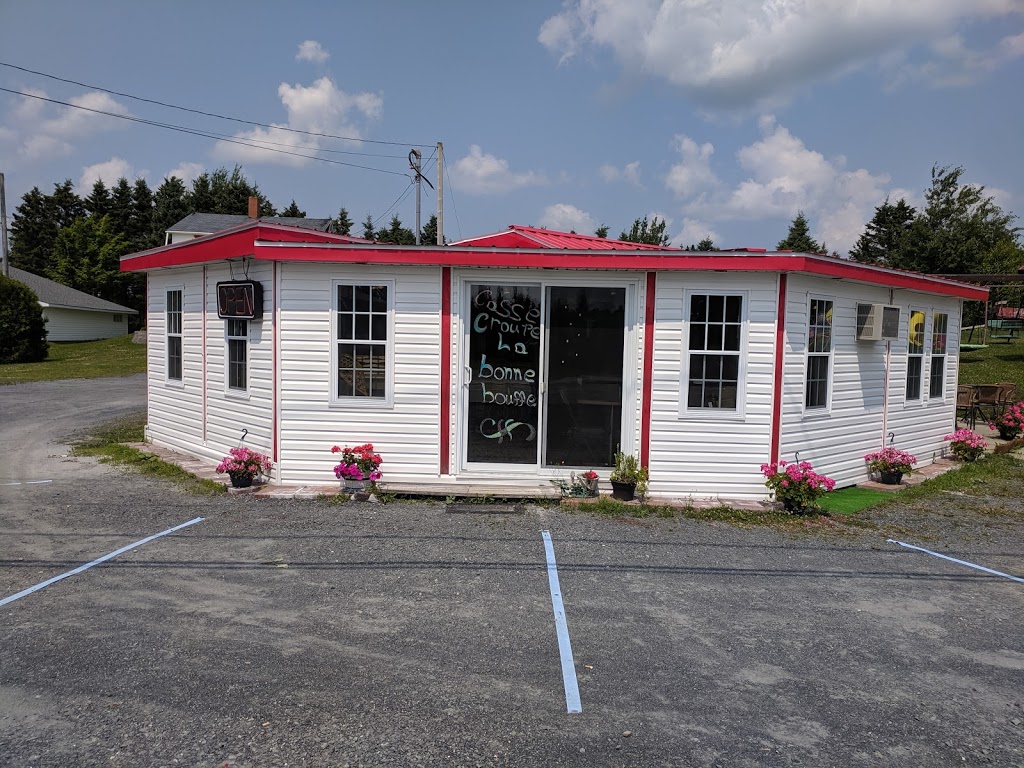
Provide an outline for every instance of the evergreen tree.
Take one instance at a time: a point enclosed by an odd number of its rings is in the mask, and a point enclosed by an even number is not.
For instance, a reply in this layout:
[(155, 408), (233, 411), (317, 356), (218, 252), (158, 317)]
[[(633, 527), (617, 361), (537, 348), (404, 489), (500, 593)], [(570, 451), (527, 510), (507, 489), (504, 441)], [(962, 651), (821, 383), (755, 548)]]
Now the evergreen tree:
[(149, 247), (152, 228), (154, 208), (154, 197), (145, 179), (140, 178), (135, 181), (132, 191), (132, 214), (129, 231), (123, 233), (129, 240), (129, 252), (141, 251)]
[(695, 252), (712, 252), (718, 250), (711, 238), (705, 236), (702, 240), (695, 244), (691, 244), (683, 250)]
[(338, 217), (333, 220), (334, 231), (339, 234), (345, 235), (349, 235), (354, 224), (346, 208), (342, 207), (339, 212)]
[(280, 216), (284, 217), (305, 218), (306, 216), (306, 212), (299, 209), (293, 197), (289, 206), (280, 212)]
[(51, 199), (37, 187), (33, 187), (29, 192), (24, 194), (21, 202), (13, 213), (11, 223), (10, 261), (11, 265), (38, 275), (45, 275), (51, 265), (53, 244), (59, 231), (55, 219)]
[(125, 234), (126, 242), (130, 243), (132, 238), (133, 224), (135, 209), (134, 197), (132, 187), (125, 177), (120, 177), (112, 190), (108, 226), (112, 231)]
[(240, 166), (236, 165), (230, 173), (223, 167), (211, 172), (205, 172), (195, 179), (188, 201), (190, 207), (194, 212), (243, 215), (248, 214), (248, 199), (252, 196), (258, 197), (259, 203), (258, 215), (264, 217), (277, 215), (274, 207), (255, 184), (250, 184), (242, 173)]
[(426, 246), (432, 246), (437, 245), (438, 225), (438, 220), (436, 214), (432, 214), (423, 228), (421, 232), (421, 245)]
[(105, 215), (109, 212), (111, 203), (110, 194), (102, 179), (97, 179), (94, 183), (90, 195), (83, 201), (86, 212), (91, 216), (101, 216)]
[(816, 254), (822, 251), (822, 247), (817, 241), (810, 237), (808, 221), (801, 209), (792, 221), (786, 238), (777, 243), (777, 250), (787, 250), (796, 252)]
[(368, 213), (362, 225), (363, 231), (361, 236), (365, 239), (370, 240), (375, 239), (374, 223), (371, 215)]
[(599, 238), (605, 239), (608, 237), (609, 229), (608, 225), (602, 224), (595, 231), (595, 236)]
[(896, 204), (892, 204), (887, 196), (882, 205), (875, 208), (875, 213), (849, 254), (851, 259), (859, 262), (884, 266), (889, 265), (903, 248), (912, 223), (917, 211), (902, 198)]
[(54, 250), (55, 263), (48, 276), (60, 283), (100, 298), (136, 308), (138, 287), (132, 284), (138, 282), (136, 274), (120, 272), (120, 257), (130, 251), (128, 241), (124, 234), (114, 230), (110, 216), (80, 218), (70, 226), (63, 229), (55, 241)]
[(36, 362), (44, 360), (48, 355), (47, 333), (41, 307), (35, 293), (24, 284), (0, 274), (0, 364)]
[(61, 228), (69, 226), (76, 220), (87, 214), (83, 201), (75, 192), (73, 183), (69, 179), (60, 184), (55, 184), (54, 192), (51, 196), (51, 201), (53, 213), (57, 226)]
[(182, 180), (173, 176), (164, 179), (154, 195), (154, 206), (148, 243), (147, 247), (156, 247), (164, 244), (166, 237), (166, 230), (194, 211), (190, 210), (187, 203), (187, 190)]
[(635, 219), (631, 229), (628, 233), (623, 231), (618, 238), (625, 241), (655, 245), (666, 246), (670, 245), (670, 239), (665, 233), (667, 222), (654, 216), (649, 223), (647, 216), (642, 219)]
[(397, 245), (415, 245), (415, 235), (411, 229), (405, 228), (396, 213), (390, 221), (389, 228), (385, 230), (381, 230), (376, 233), (376, 239)]

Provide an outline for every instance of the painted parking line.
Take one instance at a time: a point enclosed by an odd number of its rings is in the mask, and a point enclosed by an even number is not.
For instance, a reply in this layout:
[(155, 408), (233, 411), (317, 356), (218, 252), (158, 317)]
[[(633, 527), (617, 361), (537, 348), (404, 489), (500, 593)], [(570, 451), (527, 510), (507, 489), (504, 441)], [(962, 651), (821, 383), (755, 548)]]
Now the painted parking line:
[(0, 606), (6, 605), (64, 579), (82, 572), (156, 539), (200, 522), (206, 518), (198, 517), (191, 520), (125, 546), (83, 565), (35, 585), (22, 591), (0, 600)]
[(7, 486), (28, 485), (45, 484), (52, 483), (52, 480), (38, 480), (34, 481), (26, 481), (10, 482), (0, 483), (0, 486)]
[(914, 545), (908, 544), (897, 540), (887, 539), (887, 543), (893, 543), (909, 549), (916, 550), (922, 552), (965, 566), (1009, 579), (1020, 583), (1024, 583), (1024, 579), (973, 563), (955, 558)]
[(582, 713), (581, 702), (566, 618), (562, 600), (555, 556), (549, 530), (542, 532), (546, 556), (548, 577), (555, 620), (567, 709), (568, 713)]

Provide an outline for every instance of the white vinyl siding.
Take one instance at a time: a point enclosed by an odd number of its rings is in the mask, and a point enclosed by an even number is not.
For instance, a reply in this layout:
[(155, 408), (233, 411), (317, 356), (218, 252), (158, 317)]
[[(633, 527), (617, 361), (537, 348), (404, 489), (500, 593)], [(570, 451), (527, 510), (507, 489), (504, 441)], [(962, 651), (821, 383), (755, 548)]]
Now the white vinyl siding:
[[(384, 482), (427, 480), (438, 478), (440, 435), (440, 267), (371, 268), (364, 265), (341, 265), (290, 263), (280, 265), (280, 451), (286, 459), (281, 480), (285, 484), (330, 484), (336, 482), (331, 469), (336, 462), (330, 452), (331, 445), (372, 443), (383, 459)], [(393, 382), (391, 386), (393, 409), (382, 408), (367, 398), (333, 399), (337, 376), (334, 359), (336, 343), (332, 319), (336, 298), (336, 284), (393, 285)]]
[(127, 313), (114, 314), (110, 312), (51, 307), (43, 307), (42, 314), (46, 320), (47, 340), (51, 342), (74, 341), (86, 341), (103, 339), (126, 335), (128, 331)]
[[(655, 315), (650, 441), (650, 492), (653, 497), (686, 501), (723, 497), (754, 500), (764, 498), (765, 491), (759, 465), (768, 459), (770, 439), (777, 286), (776, 274), (662, 273), (658, 275)], [(742, 344), (741, 411), (729, 409), (684, 409), (680, 395), (689, 343), (687, 296), (694, 295), (743, 295), (744, 330)]]

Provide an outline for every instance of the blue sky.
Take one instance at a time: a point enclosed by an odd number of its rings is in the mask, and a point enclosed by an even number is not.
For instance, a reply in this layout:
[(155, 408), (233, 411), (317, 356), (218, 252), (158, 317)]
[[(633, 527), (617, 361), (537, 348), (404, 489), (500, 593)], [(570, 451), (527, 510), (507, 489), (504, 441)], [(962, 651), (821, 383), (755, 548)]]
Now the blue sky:
[[(144, 177), (154, 189), (172, 172), (189, 180), (200, 172), (237, 163), (279, 209), (294, 200), (311, 216), (334, 216), (343, 205), (358, 224), (369, 214), (382, 224), (396, 211), (407, 226), (415, 220), (406, 153), (416, 143), (430, 159), (437, 141), (443, 141), (448, 169), (444, 231), (451, 240), (497, 231), (513, 223), (590, 232), (603, 222), (614, 236), (638, 217), (655, 214), (667, 219), (673, 244), (683, 246), (710, 235), (720, 247), (775, 246), (798, 209), (806, 212), (814, 236), (845, 255), (886, 194), (919, 205), (933, 165), (963, 165), (967, 182), (983, 185), (1004, 209), (1024, 214), (1024, 0), (859, 0), (579, 0), (506, 4), (466, 1), (263, 4), (258, 2), (35, 2), (0, 7), (0, 61), (102, 88), (273, 126), (265, 129), (174, 110), (0, 66), (0, 88), (218, 134), (379, 169), (371, 171), (229, 144), (0, 92), (0, 170), (6, 174), (9, 217), (26, 191), (71, 178), (84, 196), (96, 178)], [(432, 191), (424, 188), (424, 221), (437, 204)], [(362, 140), (326, 139), (280, 129), (291, 128)]]

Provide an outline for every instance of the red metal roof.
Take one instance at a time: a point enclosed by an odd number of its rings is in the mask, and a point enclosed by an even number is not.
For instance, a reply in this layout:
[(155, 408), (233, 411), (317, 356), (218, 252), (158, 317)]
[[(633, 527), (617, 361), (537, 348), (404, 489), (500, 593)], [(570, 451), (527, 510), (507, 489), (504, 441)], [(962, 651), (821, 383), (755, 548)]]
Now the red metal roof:
[(514, 248), (535, 248), (581, 250), (625, 250), (629, 251), (648, 250), (664, 251), (679, 250), (666, 246), (652, 245), (580, 234), (563, 232), (519, 225), (511, 225), (505, 231), (459, 241), (450, 245), (459, 246)]

